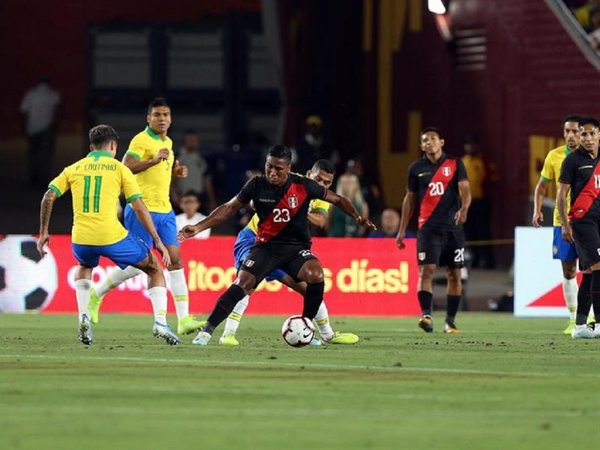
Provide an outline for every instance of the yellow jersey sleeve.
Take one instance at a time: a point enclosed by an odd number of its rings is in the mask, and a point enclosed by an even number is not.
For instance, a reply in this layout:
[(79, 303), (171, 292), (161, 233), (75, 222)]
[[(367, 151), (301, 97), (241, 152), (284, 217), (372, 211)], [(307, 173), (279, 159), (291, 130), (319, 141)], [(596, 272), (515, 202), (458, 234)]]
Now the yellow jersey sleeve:
[(142, 197), (141, 191), (139, 186), (133, 174), (129, 168), (122, 164), (121, 165), (122, 185), (122, 189), (126, 199), (127, 203), (129, 203), (134, 200), (138, 198)]
[(314, 199), (310, 202), (309, 209), (309, 213), (316, 213), (323, 214), (327, 216), (328, 215), (331, 204), (323, 200), (319, 199)]
[(250, 220), (246, 227), (255, 234), (257, 234), (259, 219), (258, 215), (256, 214), (254, 214)]
[(542, 179), (547, 182), (553, 181), (558, 178), (558, 174), (555, 174), (554, 170), (553, 157), (553, 152), (550, 152), (545, 158), (543, 167), (540, 173)]
[(51, 181), (48, 187), (56, 193), (59, 198), (61, 196), (70, 189), (70, 185), (69, 178), (68, 174), (70, 167), (67, 167), (55, 178)]
[(145, 140), (143, 139), (143, 135), (139, 134), (134, 137), (130, 143), (129, 148), (126, 153), (134, 157), (139, 160), (147, 159), (145, 157), (147, 146), (143, 144), (145, 144)]

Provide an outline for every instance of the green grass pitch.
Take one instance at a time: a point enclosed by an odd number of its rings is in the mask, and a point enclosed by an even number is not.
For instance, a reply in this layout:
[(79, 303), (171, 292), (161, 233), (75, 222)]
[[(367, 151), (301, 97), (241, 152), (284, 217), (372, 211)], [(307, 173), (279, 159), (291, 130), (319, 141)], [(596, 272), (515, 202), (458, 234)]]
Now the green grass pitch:
[(362, 339), (357, 345), (294, 349), (285, 345), (279, 332), (284, 317), (244, 317), (238, 336), (242, 346), (230, 349), (217, 344), (220, 327), (208, 347), (199, 348), (190, 344), (192, 336), (184, 336), (182, 345), (172, 348), (151, 336), (151, 316), (104, 315), (94, 330), (94, 344), (87, 349), (77, 341), (75, 315), (0, 315), (0, 449), (351, 449), (564, 449), (597, 443), (593, 432), (600, 416), (600, 397), (596, 390), (600, 381), (600, 340), (574, 340), (561, 334), (566, 321), (555, 319), (518, 319), (498, 313), (460, 313), (461, 335), (445, 335), (440, 331), (442, 314), (436, 314), (436, 332), (427, 335), (416, 327), (416, 319), (334, 318), (334, 329), (358, 333)]

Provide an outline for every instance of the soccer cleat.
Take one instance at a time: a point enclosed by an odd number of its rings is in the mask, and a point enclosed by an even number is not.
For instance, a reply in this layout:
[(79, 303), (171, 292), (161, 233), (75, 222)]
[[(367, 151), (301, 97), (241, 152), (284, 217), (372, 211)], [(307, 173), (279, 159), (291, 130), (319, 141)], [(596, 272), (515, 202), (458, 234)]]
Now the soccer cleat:
[(96, 292), (93, 286), (90, 291), (90, 296), (88, 308), (90, 313), (91, 322), (96, 325), (99, 321), (99, 310), (103, 300)]
[(157, 338), (161, 338), (165, 340), (169, 345), (177, 345), (181, 342), (178, 337), (171, 329), (168, 324), (164, 323), (160, 323), (155, 321), (152, 329), (153, 335)]
[(423, 316), (422, 316), (418, 323), (418, 326), (426, 332), (429, 333), (433, 332), (433, 321), (430, 315), (425, 315)]
[(88, 346), (92, 344), (93, 338), (91, 324), (90, 320), (86, 314), (82, 314), (81, 318), (79, 322), (78, 334), (78, 338), (81, 343)]
[(570, 319), (568, 322), (567, 327), (564, 329), (563, 334), (568, 335), (572, 335), (573, 330), (575, 326), (575, 321), (574, 319)]
[(359, 337), (355, 334), (351, 333), (347, 333), (335, 332), (332, 338), (325, 342), (332, 344), (338, 344), (351, 345), (355, 344), (359, 341)]
[(321, 346), (323, 342), (322, 341), (321, 339), (314, 337), (313, 337), (311, 341), (310, 341), (308, 345), (312, 347)]
[(227, 346), (238, 346), (239, 342), (236, 338), (234, 333), (227, 333), (222, 336), (219, 340), (219, 344)]
[(573, 339), (591, 339), (595, 337), (594, 331), (593, 328), (591, 328), (586, 324), (582, 325), (575, 325), (575, 326), (571, 335)]
[(452, 334), (456, 334), (460, 333), (459, 329), (456, 326), (454, 322), (448, 323), (447, 321), (444, 325), (444, 333)]
[(193, 339), (192, 344), (197, 345), (206, 346), (209, 342), (213, 336), (209, 333), (204, 331), (200, 331), (197, 336)]
[(177, 330), (178, 334), (189, 334), (195, 331), (200, 329), (207, 321), (197, 321), (193, 315), (188, 315), (178, 321)]
[[(600, 338), (600, 326), (598, 325), (597, 325), (593, 327), (593, 332), (594, 338)], [(592, 328), (589, 323), (588, 326), (587, 324), (588, 328)]]

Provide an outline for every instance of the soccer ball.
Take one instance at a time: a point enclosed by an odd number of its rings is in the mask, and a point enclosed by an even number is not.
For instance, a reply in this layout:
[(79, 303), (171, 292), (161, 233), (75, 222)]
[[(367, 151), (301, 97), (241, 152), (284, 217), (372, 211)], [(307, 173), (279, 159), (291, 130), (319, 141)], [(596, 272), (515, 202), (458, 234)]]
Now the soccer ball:
[(31, 236), (13, 235), (0, 240), (0, 312), (8, 312), (19, 313), (44, 309), (51, 301), (57, 289), (58, 283), (57, 267), (55, 259), (48, 249), (46, 255), (42, 258), (39, 254), (36, 247), (37, 240)]
[(302, 347), (309, 344), (314, 337), (315, 329), (311, 320), (305, 317), (298, 315), (294, 315), (285, 320), (282, 327), (282, 336), (287, 344), (294, 347)]

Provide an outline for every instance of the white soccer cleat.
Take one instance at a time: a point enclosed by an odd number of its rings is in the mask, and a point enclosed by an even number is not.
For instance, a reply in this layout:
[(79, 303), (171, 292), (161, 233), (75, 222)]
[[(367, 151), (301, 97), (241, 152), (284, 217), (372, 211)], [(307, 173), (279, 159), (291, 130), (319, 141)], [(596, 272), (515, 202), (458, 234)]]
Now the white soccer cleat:
[(92, 344), (93, 338), (92, 329), (90, 320), (86, 314), (82, 314), (81, 318), (79, 322), (78, 333), (78, 338), (81, 343), (88, 346)]
[(582, 325), (575, 325), (575, 326), (571, 335), (573, 339), (593, 339), (595, 336), (596, 338), (595, 333), (593, 329), (591, 328), (586, 324)]
[(193, 339), (192, 344), (197, 345), (205, 346), (208, 344), (212, 337), (212, 335), (207, 332), (203, 331), (200, 331), (197, 336)]
[(155, 321), (152, 329), (154, 337), (163, 339), (170, 345), (177, 345), (181, 342), (178, 337), (171, 329), (168, 324), (160, 323)]

